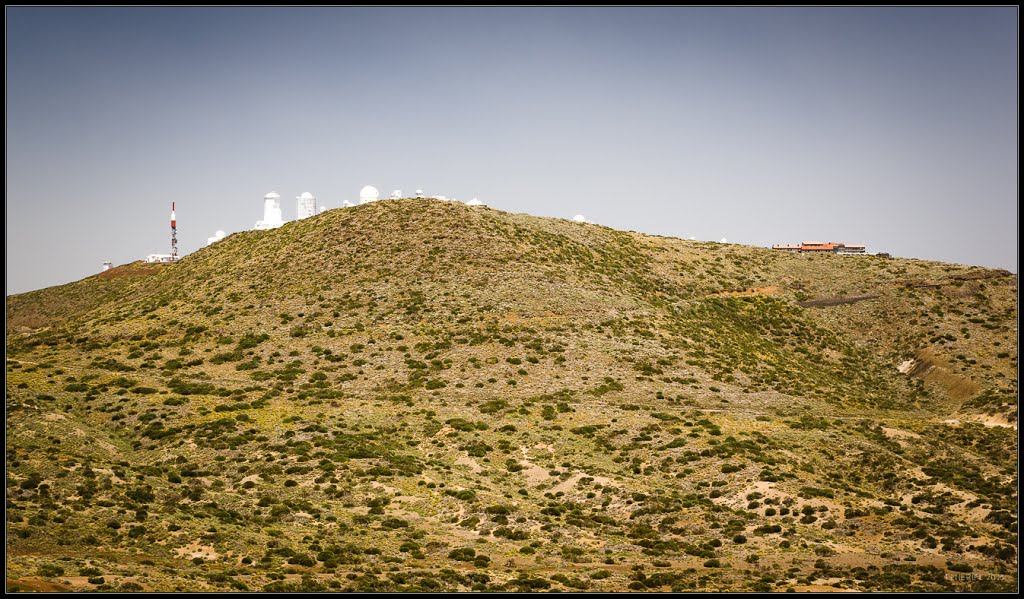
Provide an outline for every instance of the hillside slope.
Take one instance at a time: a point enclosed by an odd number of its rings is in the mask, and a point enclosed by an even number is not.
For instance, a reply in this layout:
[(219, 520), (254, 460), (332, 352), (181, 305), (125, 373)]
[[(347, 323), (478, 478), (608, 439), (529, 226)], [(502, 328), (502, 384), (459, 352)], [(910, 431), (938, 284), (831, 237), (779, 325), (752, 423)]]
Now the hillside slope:
[(951, 574), (970, 568), (991, 575), (986, 588), (1012, 588), (1016, 562), (1017, 277), (1004, 271), (912, 260), (781, 254), (758, 248), (665, 238), (430, 200), (398, 200), (327, 212), (273, 231), (237, 233), (172, 265), (118, 267), (109, 275), (8, 298), (8, 584), (25, 588), (430, 590), (435, 589), (800, 589), (828, 583), (858, 589), (959, 589)]

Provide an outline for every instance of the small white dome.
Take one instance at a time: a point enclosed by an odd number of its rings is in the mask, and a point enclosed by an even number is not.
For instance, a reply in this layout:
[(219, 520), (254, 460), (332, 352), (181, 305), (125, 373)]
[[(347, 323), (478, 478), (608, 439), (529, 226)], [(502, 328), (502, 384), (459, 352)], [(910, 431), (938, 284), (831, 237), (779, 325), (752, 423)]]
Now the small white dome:
[(466, 203), (467, 206), (481, 206), (485, 204), (476, 198), (473, 198), (473, 199), (467, 202)]
[(723, 237), (720, 242), (724, 244), (727, 243), (727, 238)]
[(360, 198), (379, 198), (379, 192), (374, 186), (367, 185), (362, 188), (360, 192)]
[(572, 220), (576, 222), (585, 223), (587, 222), (586, 218), (581, 214), (576, 214), (578, 215), (574, 216)]
[(263, 197), (266, 199), (279, 199), (280, 195), (273, 191), (269, 193), (268, 193)]
[(308, 192), (303, 192), (299, 197), (299, 199), (313, 199), (314, 197), (312, 193)]
[(343, 208), (347, 208), (355, 206), (355, 205), (347, 200), (344, 200), (342, 206)]
[(220, 238), (224, 238), (226, 235), (225, 231), (221, 230), (217, 230), (215, 233), (215, 237)]

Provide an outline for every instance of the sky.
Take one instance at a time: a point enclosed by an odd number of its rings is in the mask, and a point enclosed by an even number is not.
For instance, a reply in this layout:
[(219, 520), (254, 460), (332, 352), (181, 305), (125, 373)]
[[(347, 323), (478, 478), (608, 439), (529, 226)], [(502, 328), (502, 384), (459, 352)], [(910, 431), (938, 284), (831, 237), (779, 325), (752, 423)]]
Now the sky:
[(593, 223), (651, 234), (763, 246), (812, 240), (867, 244), (868, 252), (1017, 270), (1018, 165), (1018, 8), (139, 8), (6, 7), (6, 289), (8, 295), (82, 279), (99, 271), (106, 260), (121, 264), (169, 250), (169, 203), (177, 202), (179, 253), (197, 252), (219, 228), (229, 233), (251, 229), (262, 216), (264, 193), (278, 191), (286, 220), (296, 217), (296, 195), (309, 190), (328, 209), (357, 201), (361, 186), (373, 184), (386, 196), (394, 189), (482, 201), (499, 210), (568, 219), (580, 213)]

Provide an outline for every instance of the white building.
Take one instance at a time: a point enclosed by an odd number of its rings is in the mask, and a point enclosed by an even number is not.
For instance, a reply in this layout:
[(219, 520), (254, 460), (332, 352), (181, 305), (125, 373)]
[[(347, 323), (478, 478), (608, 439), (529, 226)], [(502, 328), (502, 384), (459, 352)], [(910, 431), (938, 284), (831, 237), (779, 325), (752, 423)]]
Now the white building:
[(145, 260), (148, 263), (169, 263), (174, 262), (173, 256), (169, 254), (148, 254)]
[(572, 220), (575, 222), (584, 223), (588, 222), (586, 218), (581, 214), (576, 214), (578, 215), (574, 216)]
[(476, 198), (473, 198), (473, 199), (467, 202), (466, 203), (467, 206), (484, 206), (485, 204)]
[(364, 204), (376, 201), (380, 199), (380, 194), (376, 187), (369, 185), (363, 187), (360, 193), (360, 204)]
[(866, 246), (863, 244), (843, 244), (836, 247), (835, 253), (843, 255), (866, 255)]
[(299, 220), (316, 215), (316, 201), (314, 195), (309, 192), (304, 192), (299, 196), (297, 198), (297, 219)]
[(264, 196), (264, 218), (256, 223), (254, 227), (255, 230), (267, 230), (277, 228), (284, 224), (280, 203), (280, 195), (272, 191)]
[(222, 230), (217, 230), (213, 237), (209, 237), (207, 243), (208, 246), (214, 243), (223, 239), (227, 234)]
[(402, 197), (402, 190), (393, 190), (392, 195), (391, 193), (390, 199), (401, 199)]

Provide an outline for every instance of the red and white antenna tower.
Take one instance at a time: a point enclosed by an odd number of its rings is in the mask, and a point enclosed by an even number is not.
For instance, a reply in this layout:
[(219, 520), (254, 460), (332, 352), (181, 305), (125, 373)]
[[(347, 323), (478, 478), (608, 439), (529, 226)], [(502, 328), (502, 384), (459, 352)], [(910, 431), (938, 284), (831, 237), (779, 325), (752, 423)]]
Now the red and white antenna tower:
[(177, 248), (176, 229), (175, 202), (172, 201), (171, 224), (171, 261), (176, 261), (178, 258)]

